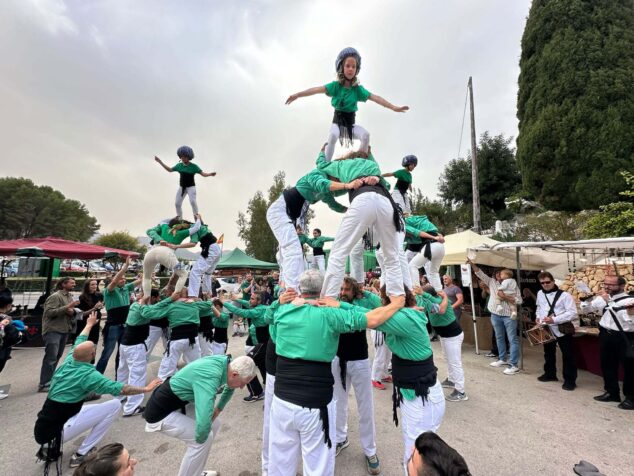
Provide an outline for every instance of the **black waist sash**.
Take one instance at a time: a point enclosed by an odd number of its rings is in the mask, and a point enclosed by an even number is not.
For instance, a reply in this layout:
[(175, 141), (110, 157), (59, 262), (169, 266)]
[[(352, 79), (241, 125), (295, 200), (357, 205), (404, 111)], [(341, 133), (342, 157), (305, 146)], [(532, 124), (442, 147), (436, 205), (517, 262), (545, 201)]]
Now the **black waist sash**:
[(323, 248), (324, 247), (314, 247), (313, 250), (313, 256), (321, 256), (325, 255)]
[(392, 354), (393, 398), (393, 420), (398, 427), (398, 421), (397, 410), (403, 398), (399, 389), (414, 389), (416, 397), (421, 397), (423, 401), (427, 400), (429, 393), (429, 388), (436, 384), (437, 376), (437, 369), (434, 364), (433, 359), (433, 355), (426, 359), (421, 361), (414, 361), (400, 358), (396, 354)]
[(283, 194), (286, 205), (286, 211), (289, 217), (294, 221), (301, 217), (304, 206), (305, 199), (299, 192), (296, 187), (283, 190)]
[(122, 337), (121, 344), (129, 346), (140, 344), (144, 344), (147, 339), (149, 335), (149, 322), (148, 324), (138, 325), (125, 325), (124, 332)]
[(198, 325), (194, 324), (184, 324), (171, 329), (170, 337), (167, 344), (167, 348), (166, 352), (169, 357), (170, 350), (170, 345), (172, 341), (184, 339), (188, 339), (190, 346), (193, 346), (198, 333)]
[(210, 343), (213, 339), (214, 329), (212, 323), (212, 316), (200, 316), (200, 323), (198, 328), (198, 332), (203, 335), (204, 338)]
[(422, 250), (423, 244), (424, 243), (407, 243), (406, 248), (407, 250), (418, 253), (419, 252)]
[(83, 399), (78, 402), (68, 403), (57, 402), (47, 398), (41, 410), (38, 414), (34, 429), (34, 433), (35, 441), (41, 445), (48, 443), (57, 438), (61, 440), (61, 436), (65, 423), (71, 418), (80, 412), (84, 402)]
[(265, 357), (265, 368), (267, 373), (273, 376), (276, 376), (276, 361), (277, 363), (276, 344), (272, 339), (268, 339)]
[[(422, 238), (422, 246), (424, 246), (423, 256), (429, 260), (431, 260), (432, 256), (431, 249), (431, 244), (435, 242), (437, 240), (433, 240), (428, 238)], [(427, 233), (433, 236), (437, 236), (438, 232), (433, 231), (429, 231), (425, 233)]]
[(169, 326), (169, 322), (167, 317), (164, 317), (160, 319), (155, 319), (150, 321), (150, 326), (159, 327), (163, 329), (168, 328)]
[(403, 196), (407, 193), (409, 189), (410, 183), (407, 182), (401, 179), (397, 179), (397, 181), (395, 185), (395, 187)]
[(356, 112), (347, 112), (335, 110), (333, 118), (333, 123), (339, 125), (339, 143), (343, 146), (351, 147), (353, 142), (353, 129), (355, 124), (356, 118)]
[(220, 328), (216, 327), (215, 329), (214, 327), (213, 341), (217, 343), (228, 343), (228, 337), (227, 328)]
[(347, 362), (368, 359), (368, 347), (366, 335), (366, 330), (340, 334), (337, 355), (339, 359), (341, 381), (344, 389), (346, 389)]
[(174, 411), (183, 410), (189, 402), (184, 401), (174, 394), (170, 386), (170, 377), (165, 382), (155, 389), (151, 396), (148, 400), (144, 411), (143, 416), (148, 423), (157, 423), (165, 418)]
[(130, 306), (128, 305), (126, 306), (122, 306), (107, 310), (107, 318), (106, 323), (113, 325), (124, 325), (128, 316)]
[(330, 362), (318, 362), (299, 359), (291, 359), (278, 355), (276, 367), (276, 377), (274, 393), (280, 399), (305, 408), (314, 409), (319, 409), (323, 427), (325, 442), (330, 449), (332, 445), (329, 435), (329, 423), (327, 405), (332, 401), (334, 381)]
[(270, 338), (269, 330), (269, 326), (265, 324), (265, 326), (255, 328), (256, 337), (259, 344), (266, 344)]
[(181, 188), (181, 196), (184, 196), (186, 192), (186, 188), (193, 186), (195, 186), (195, 174), (184, 172), (179, 172), (180, 177), (179, 184)]
[(364, 185), (357, 189), (349, 191), (349, 199), (351, 204), (355, 198), (361, 194), (372, 192), (376, 193), (387, 198), (392, 206), (393, 210), (393, 221), (396, 231), (400, 232), (404, 230), (404, 223), (402, 217), (402, 211), (398, 205), (394, 201), (392, 197), (384, 186), (379, 183), (375, 185)]
[(457, 319), (445, 326), (432, 326), (438, 335), (442, 338), (448, 338), (455, 337), (461, 334), (462, 330), (460, 325)]

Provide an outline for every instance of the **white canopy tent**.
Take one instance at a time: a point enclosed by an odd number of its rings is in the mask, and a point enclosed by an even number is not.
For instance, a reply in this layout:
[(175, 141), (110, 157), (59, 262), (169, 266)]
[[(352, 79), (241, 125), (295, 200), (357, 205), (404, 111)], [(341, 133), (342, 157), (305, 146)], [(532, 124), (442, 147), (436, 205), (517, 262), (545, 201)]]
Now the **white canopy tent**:
[[(567, 273), (587, 265), (598, 264), (609, 264), (621, 261), (634, 262), (634, 237), (618, 237), (612, 238), (572, 241), (518, 242), (504, 242), (491, 245), (484, 244), (469, 249), (467, 255), (475, 263), (499, 267), (515, 268), (518, 277), (520, 270), (546, 270), (552, 273), (556, 279), (562, 279)], [(523, 339), (520, 345), (521, 359), (520, 368), (523, 368)], [(520, 332), (523, 332), (522, 323), (520, 319)]]
[(476, 233), (470, 230), (465, 231), (445, 236), (445, 255), (441, 264), (446, 266), (453, 265), (460, 265), (465, 263), (467, 259), (467, 253), (468, 249), (484, 245), (488, 246), (492, 246), (500, 242)]

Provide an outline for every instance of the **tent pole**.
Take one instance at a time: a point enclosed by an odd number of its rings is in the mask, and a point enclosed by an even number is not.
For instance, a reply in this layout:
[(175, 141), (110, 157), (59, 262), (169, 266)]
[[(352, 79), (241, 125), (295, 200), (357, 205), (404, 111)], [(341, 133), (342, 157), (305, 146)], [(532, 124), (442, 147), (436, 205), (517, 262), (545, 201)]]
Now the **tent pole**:
[[(472, 319), (474, 334), (475, 347), (475, 351), (476, 355), (480, 355), (478, 341), (478, 336), (476, 322), (476, 316), (473, 283), (473, 279), (471, 279), (469, 284), (471, 301), (472, 315)], [(471, 273), (471, 267), (469, 264), (469, 273)]]
[[(524, 351), (523, 347), (524, 343), (523, 341), (524, 325), (522, 317), (519, 306), (518, 307), (516, 303), (517, 310), (517, 314), (519, 322), (519, 339), (520, 365), (520, 369), (523, 370), (524, 368)], [(520, 247), (516, 247), (516, 261), (517, 281), (519, 289), (521, 295), (521, 285), (520, 270), (521, 266), (520, 259)]]
[(52, 281), (54, 264), (54, 258), (48, 258), (49, 264), (47, 272), (47, 276), (45, 288), (45, 295), (48, 297), (50, 294), (51, 289), (52, 285)]

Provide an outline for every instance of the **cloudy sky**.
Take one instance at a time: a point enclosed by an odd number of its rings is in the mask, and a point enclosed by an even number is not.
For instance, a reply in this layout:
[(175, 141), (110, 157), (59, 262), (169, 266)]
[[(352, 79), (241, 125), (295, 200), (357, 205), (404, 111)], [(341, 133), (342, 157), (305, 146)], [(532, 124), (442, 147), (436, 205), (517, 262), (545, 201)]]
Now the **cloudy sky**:
[[(415, 154), (420, 159), (413, 183), (434, 199), (440, 174), (447, 163), (457, 156), (468, 76), (474, 77), (477, 131), (517, 136), (516, 101), (520, 41), (530, 4), (529, 0), (431, 1), (273, 1), (44, 0), (7, 0), (0, 2), (0, 137), (3, 175), (28, 177), (38, 184), (47, 184), (84, 203), (101, 225), (101, 233), (124, 229), (138, 236), (161, 219), (174, 215), (173, 201), (179, 177), (165, 172), (152, 160), (155, 154), (174, 165), (177, 147), (185, 143), (195, 149), (197, 163), (206, 171), (217, 171), (217, 177), (197, 178), (200, 212), (216, 234), (225, 233), (225, 247), (244, 246), (237, 237), (236, 219), (256, 190), (267, 190), (277, 170), (284, 170), (290, 184), (310, 170), (329, 129), (333, 111), (326, 96), (313, 96), (285, 106), (284, 101), (293, 92), (332, 81), (336, 54), (345, 46), (356, 46), (363, 58), (360, 82), (372, 92), (411, 110), (399, 115), (370, 102), (360, 105), (356, 121), (370, 131), (373, 151), (384, 171), (397, 170), (404, 155)], [(317, 205), (314, 225), (334, 236), (339, 217), (322, 205)], [(470, 145), (467, 127), (460, 152), (464, 157)], [(186, 201), (185, 214), (192, 213)]]

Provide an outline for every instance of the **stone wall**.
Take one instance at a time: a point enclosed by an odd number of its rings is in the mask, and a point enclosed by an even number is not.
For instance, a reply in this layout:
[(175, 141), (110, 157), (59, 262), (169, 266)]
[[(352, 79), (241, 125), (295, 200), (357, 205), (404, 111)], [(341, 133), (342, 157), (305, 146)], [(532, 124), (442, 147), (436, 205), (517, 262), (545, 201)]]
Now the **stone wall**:
[[(604, 265), (600, 266), (587, 266), (573, 273), (568, 274), (560, 287), (563, 290), (571, 293), (577, 301), (581, 297), (587, 296), (578, 290), (575, 286), (577, 282), (581, 281), (587, 284), (594, 294), (598, 293), (601, 289), (606, 275), (614, 275), (614, 265)], [(616, 265), (619, 276), (623, 276), (627, 280), (626, 292), (634, 290), (634, 272), (633, 265)]]

